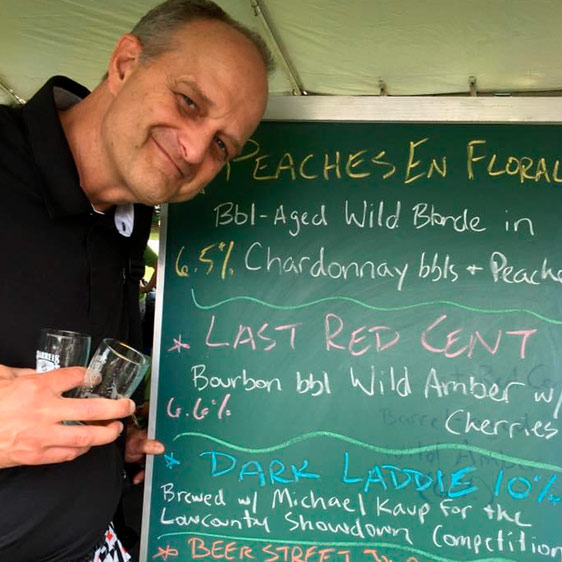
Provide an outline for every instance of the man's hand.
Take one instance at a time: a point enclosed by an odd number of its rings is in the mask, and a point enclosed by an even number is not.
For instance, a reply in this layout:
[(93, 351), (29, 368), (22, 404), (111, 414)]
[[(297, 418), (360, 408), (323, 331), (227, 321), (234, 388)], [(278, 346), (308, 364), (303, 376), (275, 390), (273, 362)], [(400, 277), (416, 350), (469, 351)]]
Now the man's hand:
[[(151, 439), (147, 439), (147, 431), (136, 427), (130, 424), (127, 428), (127, 433), (125, 453), (125, 462), (130, 463), (140, 463), (143, 467), (146, 454), (154, 454), (152, 455), (162, 454), (165, 450), (164, 445), (159, 441)], [(145, 473), (144, 468), (133, 477), (133, 484), (140, 484), (144, 479)]]
[[(102, 398), (76, 399), (63, 397), (61, 393), (81, 385), (86, 369), (79, 367), (59, 369), (44, 373), (36, 373), (29, 369), (13, 369), (0, 365), (0, 468), (22, 465), (32, 465), (56, 463), (72, 460), (88, 451), (90, 447), (109, 443), (115, 440), (123, 429), (122, 423), (116, 420), (129, 416), (134, 410), (134, 404), (130, 399), (111, 400)], [(91, 425), (62, 425), (65, 420), (102, 421), (110, 423)]]

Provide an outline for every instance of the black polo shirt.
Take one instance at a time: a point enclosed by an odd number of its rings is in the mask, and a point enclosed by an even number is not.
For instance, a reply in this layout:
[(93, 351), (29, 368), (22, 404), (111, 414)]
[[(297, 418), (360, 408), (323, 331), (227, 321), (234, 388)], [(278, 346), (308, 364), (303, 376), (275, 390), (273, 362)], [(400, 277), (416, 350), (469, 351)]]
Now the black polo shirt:
[[(54, 95), (82, 98), (89, 94), (86, 89), (66, 78), (58, 77), (49, 81), (25, 106), (18, 108), (0, 106), (0, 228), (2, 244), (2, 273), (0, 285), (0, 363), (20, 367), (34, 367), (37, 336), (42, 327), (53, 327), (84, 332), (91, 334), (93, 350), (103, 337), (118, 337), (138, 346), (139, 321), (134, 309), (138, 279), (130, 275), (132, 254), (143, 250), (149, 233), (151, 209), (135, 205), (135, 227), (130, 238), (122, 237), (116, 230), (112, 211), (102, 215), (95, 213), (79, 184), (77, 171), (60, 122)], [(0, 560), (8, 562), (60, 562), (80, 558), (97, 542), (112, 518), (120, 496), (123, 470), (121, 450), (117, 443), (102, 447), (95, 447), (75, 461), (53, 465), (0, 469)]]

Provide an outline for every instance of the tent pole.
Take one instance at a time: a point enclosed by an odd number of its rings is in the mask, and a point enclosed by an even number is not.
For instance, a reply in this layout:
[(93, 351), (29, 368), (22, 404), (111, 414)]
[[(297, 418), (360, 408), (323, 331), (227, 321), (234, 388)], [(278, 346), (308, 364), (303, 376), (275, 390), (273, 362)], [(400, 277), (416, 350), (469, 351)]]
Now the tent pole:
[(255, 16), (259, 18), (268, 36), (268, 40), (267, 42), (274, 52), (276, 58), (280, 63), (292, 86), (293, 95), (305, 95), (302, 87), (294, 69), (293, 69), (287, 56), (284, 52), (280, 45), (264, 11), (264, 9), (260, 4), (260, 0), (250, 0), (251, 7), (253, 8)]
[(21, 97), (8, 85), (4, 79), (0, 77), (0, 88), (4, 91), (19, 104), (22, 105), (26, 103), (26, 100)]

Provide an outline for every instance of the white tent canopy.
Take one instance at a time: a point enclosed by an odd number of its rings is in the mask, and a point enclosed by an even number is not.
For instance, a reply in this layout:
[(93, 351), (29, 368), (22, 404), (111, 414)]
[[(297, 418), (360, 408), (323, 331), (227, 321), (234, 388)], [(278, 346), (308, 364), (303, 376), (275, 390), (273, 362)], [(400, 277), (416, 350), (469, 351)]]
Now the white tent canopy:
[[(279, 64), (270, 81), (272, 95), (299, 93), (331, 95), (379, 95), (382, 90), (391, 95), (414, 95), (468, 93), (470, 78), (474, 76), (479, 93), (559, 93), (562, 88), (562, 51), (561, 46), (562, 0), (218, 0), (219, 4), (237, 19), (262, 32), (275, 54)], [(0, 61), (1, 101), (11, 101), (16, 96), (26, 100), (51, 75), (64, 73), (91, 88), (99, 82), (115, 42), (122, 33), (130, 29), (143, 13), (156, 4), (155, 0), (0, 0)]]

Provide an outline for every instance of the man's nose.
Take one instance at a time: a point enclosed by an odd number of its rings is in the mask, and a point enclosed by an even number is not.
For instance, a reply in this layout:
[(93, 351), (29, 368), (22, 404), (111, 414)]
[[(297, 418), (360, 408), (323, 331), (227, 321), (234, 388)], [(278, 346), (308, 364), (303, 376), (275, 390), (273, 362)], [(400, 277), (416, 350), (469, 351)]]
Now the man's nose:
[(192, 123), (189, 127), (185, 127), (179, 134), (179, 141), (182, 159), (191, 164), (198, 164), (202, 162), (211, 144), (214, 134), (211, 130), (201, 125), (197, 126)]

